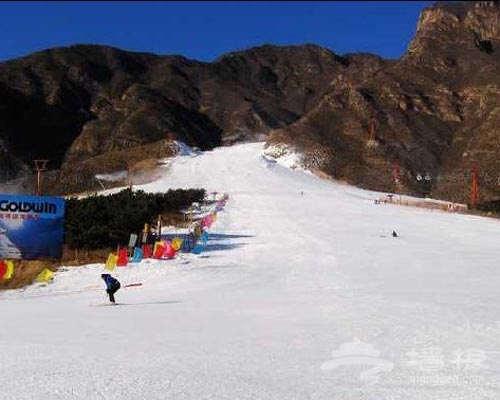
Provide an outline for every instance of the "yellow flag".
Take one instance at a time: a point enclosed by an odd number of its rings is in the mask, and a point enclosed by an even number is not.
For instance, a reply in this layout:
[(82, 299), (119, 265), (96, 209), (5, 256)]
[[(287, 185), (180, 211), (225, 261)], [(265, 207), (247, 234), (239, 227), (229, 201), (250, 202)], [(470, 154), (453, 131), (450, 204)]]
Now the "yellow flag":
[(3, 278), (4, 280), (12, 278), (13, 275), (14, 265), (13, 261), (9, 260), (6, 260), (5, 263), (7, 265), (7, 269), (5, 274)]
[(171, 245), (173, 249), (177, 251), (181, 248), (183, 241), (183, 239), (178, 237), (174, 237), (172, 240)]
[(216, 222), (217, 218), (217, 214), (216, 212), (212, 212), (211, 214), (212, 222)]
[(38, 282), (47, 282), (53, 279), (53, 272), (46, 268), (44, 270), (40, 272), (40, 274), (36, 277), (35, 281)]
[(116, 267), (117, 261), (117, 257), (115, 254), (111, 253), (108, 256), (105, 266), (105, 269), (111, 271)]

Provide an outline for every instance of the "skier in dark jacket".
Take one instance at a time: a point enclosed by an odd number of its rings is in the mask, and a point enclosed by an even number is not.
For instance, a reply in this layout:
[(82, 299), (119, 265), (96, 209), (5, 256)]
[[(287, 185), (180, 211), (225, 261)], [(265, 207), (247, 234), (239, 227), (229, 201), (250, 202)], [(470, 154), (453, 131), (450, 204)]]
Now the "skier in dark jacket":
[(120, 288), (121, 287), (120, 282), (109, 274), (101, 274), (101, 278), (103, 279), (106, 284), (106, 291), (109, 296), (109, 298), (110, 302), (115, 303), (115, 300), (114, 295)]

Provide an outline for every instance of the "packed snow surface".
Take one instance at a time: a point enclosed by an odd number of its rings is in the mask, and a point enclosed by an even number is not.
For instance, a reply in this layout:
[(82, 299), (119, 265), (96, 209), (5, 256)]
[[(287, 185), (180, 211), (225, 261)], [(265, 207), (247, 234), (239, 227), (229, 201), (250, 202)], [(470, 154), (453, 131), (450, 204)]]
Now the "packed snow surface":
[(373, 202), (380, 194), (322, 180), (302, 171), (292, 170), (262, 157), (263, 143), (252, 143), (194, 153), (186, 150), (162, 168), (162, 179), (133, 189), (159, 192), (174, 188), (203, 188), (231, 196), (211, 228), (207, 249), (201, 256), (186, 254), (171, 261), (146, 260), (112, 272), (124, 284), (142, 282), (142, 286), (123, 288), (116, 294), (118, 306), (108, 306), (100, 276), (105, 263), (60, 269), (50, 285), (0, 292), (0, 399), (116, 399), (217, 399), (440, 400), (500, 399), (500, 286), (499, 261), (500, 226), (497, 220)]

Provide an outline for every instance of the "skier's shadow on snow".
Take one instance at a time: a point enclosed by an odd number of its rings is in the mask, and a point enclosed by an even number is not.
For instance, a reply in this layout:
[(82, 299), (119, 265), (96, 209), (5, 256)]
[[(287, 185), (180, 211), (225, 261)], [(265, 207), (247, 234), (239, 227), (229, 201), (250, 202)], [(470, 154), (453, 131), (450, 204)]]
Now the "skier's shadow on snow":
[(156, 301), (150, 302), (130, 303), (117, 303), (118, 306), (137, 306), (152, 305), (156, 305), (175, 304), (182, 303), (182, 301), (179, 301), (173, 300), (171, 301)]

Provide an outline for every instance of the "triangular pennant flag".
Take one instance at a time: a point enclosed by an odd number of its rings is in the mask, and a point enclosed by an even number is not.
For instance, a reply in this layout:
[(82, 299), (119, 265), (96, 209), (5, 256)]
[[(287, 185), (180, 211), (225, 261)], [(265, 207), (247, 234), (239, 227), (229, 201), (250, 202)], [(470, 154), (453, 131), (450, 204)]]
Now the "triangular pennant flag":
[(52, 280), (53, 278), (53, 272), (50, 270), (46, 268), (45, 269), (40, 272), (40, 273), (35, 279), (36, 282), (47, 282)]

